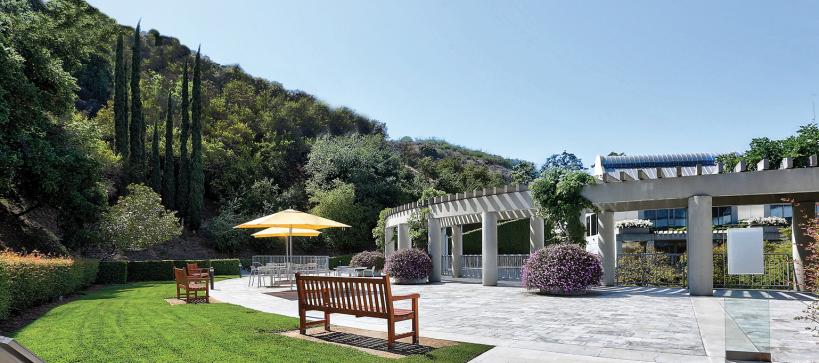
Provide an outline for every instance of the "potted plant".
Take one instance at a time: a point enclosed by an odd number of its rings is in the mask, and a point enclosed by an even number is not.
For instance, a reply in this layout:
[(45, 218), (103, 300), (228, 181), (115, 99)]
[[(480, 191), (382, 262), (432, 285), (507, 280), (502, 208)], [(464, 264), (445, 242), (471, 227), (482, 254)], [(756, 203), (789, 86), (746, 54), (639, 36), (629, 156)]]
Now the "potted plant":
[(599, 257), (574, 244), (555, 244), (533, 252), (526, 260), (522, 269), (521, 279), (524, 287), (531, 290), (538, 290), (541, 294), (574, 295), (585, 294), (589, 287), (599, 285), (603, 274), (602, 264)]
[(650, 229), (653, 227), (653, 223), (651, 220), (641, 219), (629, 219), (627, 220), (623, 220), (616, 222), (615, 227), (619, 229), (620, 233), (643, 234), (650, 233)]
[(352, 257), (350, 262), (350, 266), (355, 267), (362, 267), (372, 269), (373, 276), (376, 276), (376, 271), (379, 271), (383, 269), (385, 264), (385, 259), (384, 254), (378, 251), (364, 251), (357, 254)]
[(425, 251), (417, 249), (401, 250), (391, 254), (386, 260), (384, 271), (391, 276), (391, 281), (396, 284), (422, 284), (427, 282), (429, 274), (432, 268), (432, 261)]

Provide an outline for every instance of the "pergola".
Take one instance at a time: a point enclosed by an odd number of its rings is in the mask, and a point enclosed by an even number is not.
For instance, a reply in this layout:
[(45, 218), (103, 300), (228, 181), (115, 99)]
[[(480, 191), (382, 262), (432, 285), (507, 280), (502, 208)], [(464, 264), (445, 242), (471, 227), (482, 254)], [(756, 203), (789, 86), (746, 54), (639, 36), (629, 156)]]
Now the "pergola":
[[(809, 158), (808, 167), (795, 169), (792, 158), (785, 158), (779, 166), (772, 167), (767, 160), (762, 160), (754, 171), (748, 171), (745, 163), (739, 163), (732, 172), (720, 173), (706, 174), (700, 166), (685, 168), (653, 168), (601, 175), (597, 183), (584, 188), (582, 194), (599, 209), (597, 245), (604, 266), (604, 285), (611, 286), (615, 284), (616, 258), (616, 232), (614, 224), (614, 212), (623, 211), (666, 208), (687, 208), (688, 287), (691, 295), (713, 295), (712, 206), (748, 205), (780, 203), (787, 199), (800, 203), (793, 212), (793, 251), (799, 286), (803, 284), (804, 275), (801, 263), (805, 255), (805, 242), (809, 239), (801, 228), (804, 218), (815, 218), (815, 204), (819, 199), (819, 171), (816, 155)], [(499, 220), (530, 218), (530, 250), (543, 247), (543, 220), (534, 214), (535, 207), (527, 186), (515, 185), (453, 194), (404, 205), (392, 209), (386, 218), (386, 254), (393, 253), (393, 229), (397, 228), (399, 250), (411, 248), (408, 223), (410, 216), (424, 208), (429, 208), (429, 251), (434, 258), (430, 281), (441, 281), (441, 250), (446, 237), (443, 228), (452, 227), (452, 249), (453, 271), (457, 273), (462, 252), (462, 224), (482, 223), (482, 283), (488, 286), (497, 285), (497, 225)]]

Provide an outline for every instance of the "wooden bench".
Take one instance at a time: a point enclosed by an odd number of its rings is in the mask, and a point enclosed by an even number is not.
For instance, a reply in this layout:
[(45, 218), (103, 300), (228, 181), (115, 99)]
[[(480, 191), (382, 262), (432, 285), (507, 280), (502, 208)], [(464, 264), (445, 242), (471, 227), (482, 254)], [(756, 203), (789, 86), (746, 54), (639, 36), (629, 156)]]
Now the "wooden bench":
[[(418, 302), (420, 295), (416, 293), (407, 295), (393, 296), (388, 275), (382, 277), (368, 278), (324, 276), (306, 276), (296, 273), (296, 281), (299, 304), (300, 333), (305, 334), (308, 327), (323, 325), (325, 330), (330, 331), (330, 313), (337, 313), (351, 315), (358, 317), (370, 317), (386, 319), (388, 326), (388, 347), (390, 350), (397, 339), (412, 337), (413, 344), (418, 344), (419, 339)], [(412, 331), (399, 334), (395, 333), (395, 322), (412, 319)], [(320, 311), (324, 313), (324, 319), (316, 321), (306, 321), (306, 311)], [(411, 300), (411, 309), (394, 308), (394, 301)]]

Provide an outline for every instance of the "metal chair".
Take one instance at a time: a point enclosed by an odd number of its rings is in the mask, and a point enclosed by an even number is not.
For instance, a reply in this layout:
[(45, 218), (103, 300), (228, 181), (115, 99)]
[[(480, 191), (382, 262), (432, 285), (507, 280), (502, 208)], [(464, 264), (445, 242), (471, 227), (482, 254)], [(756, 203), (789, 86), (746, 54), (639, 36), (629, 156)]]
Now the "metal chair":
[(255, 276), (257, 280), (257, 284), (260, 286), (261, 283), (260, 278), (260, 268), (262, 264), (258, 262), (253, 262), (250, 268), (250, 272), (249, 276), (248, 287), (252, 285), (252, 282)]

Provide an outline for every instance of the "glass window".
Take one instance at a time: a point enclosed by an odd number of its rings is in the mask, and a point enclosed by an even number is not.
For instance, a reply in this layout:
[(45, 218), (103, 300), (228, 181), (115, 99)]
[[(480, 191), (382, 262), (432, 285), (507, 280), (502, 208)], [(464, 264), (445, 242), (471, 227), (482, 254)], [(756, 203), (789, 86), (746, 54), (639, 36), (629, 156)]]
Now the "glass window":
[(654, 226), (658, 228), (662, 228), (667, 227), (669, 226), (668, 222), (669, 210), (667, 209), (659, 209), (661, 210), (656, 210), (656, 218), (654, 222)]
[(712, 207), (712, 223), (715, 225), (726, 225), (735, 223), (732, 213), (732, 209), (729, 205), (728, 207)]
[(776, 204), (770, 206), (770, 216), (777, 217), (785, 218), (788, 222), (792, 222), (793, 212), (791, 204)]
[(686, 225), (686, 209), (684, 208), (679, 208), (674, 210), (674, 227), (685, 227)]

